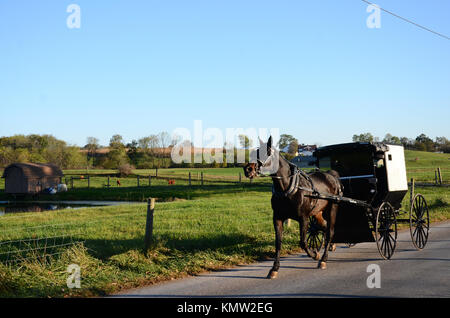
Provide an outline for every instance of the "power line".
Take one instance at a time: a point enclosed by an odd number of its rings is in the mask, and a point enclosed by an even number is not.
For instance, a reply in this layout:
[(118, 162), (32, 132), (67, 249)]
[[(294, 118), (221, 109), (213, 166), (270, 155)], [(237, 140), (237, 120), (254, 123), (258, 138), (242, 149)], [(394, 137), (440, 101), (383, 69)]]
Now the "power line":
[(374, 6), (387, 13), (395, 17), (414, 25), (425, 30), (441, 37), (445, 39), (450, 40), (450, 37), (447, 36), (443, 34), (430, 29), (412, 21), (402, 17), (377, 5), (366, 0), (360, 0), (370, 5)]

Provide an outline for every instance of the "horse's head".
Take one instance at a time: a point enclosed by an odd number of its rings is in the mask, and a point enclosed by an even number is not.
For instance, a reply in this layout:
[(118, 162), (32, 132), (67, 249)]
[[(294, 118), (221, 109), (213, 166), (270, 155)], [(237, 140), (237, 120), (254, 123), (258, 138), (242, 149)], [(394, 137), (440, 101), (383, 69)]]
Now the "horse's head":
[(262, 175), (270, 175), (275, 174), (278, 170), (278, 165), (279, 161), (278, 159), (279, 153), (273, 148), (272, 143), (272, 136), (270, 136), (267, 144), (260, 140), (260, 148), (253, 150), (250, 154), (250, 162), (244, 166), (244, 172), (245, 176), (251, 179), (257, 176)]

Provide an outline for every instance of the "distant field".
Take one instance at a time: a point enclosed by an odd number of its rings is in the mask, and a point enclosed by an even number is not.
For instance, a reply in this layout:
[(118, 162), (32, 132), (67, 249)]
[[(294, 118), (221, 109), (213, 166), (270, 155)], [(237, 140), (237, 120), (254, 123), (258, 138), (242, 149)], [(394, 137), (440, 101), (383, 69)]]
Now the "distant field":
[(408, 181), (411, 177), (420, 182), (429, 182), (433, 183), (435, 180), (435, 170), (440, 167), (444, 183), (450, 183), (450, 154), (442, 154), (418, 151), (405, 150), (405, 160), (406, 162)]
[[(172, 178), (176, 179), (175, 185), (188, 185), (189, 172), (191, 174), (191, 185), (201, 185), (201, 173), (203, 173), (204, 185), (213, 185), (224, 184), (228, 182), (239, 182), (239, 177), (243, 183), (249, 183), (249, 180), (245, 178), (242, 168), (237, 167), (233, 168), (180, 168), (158, 169), (158, 177), (163, 179), (152, 179), (152, 185), (159, 186), (167, 185), (167, 179)], [(440, 167), (444, 183), (450, 184), (450, 154), (440, 154), (418, 151), (405, 150), (405, 154), (408, 182), (412, 177), (418, 182), (424, 182), (433, 183), (435, 180), (435, 170)], [(144, 187), (149, 185), (149, 181), (148, 176), (156, 176), (156, 169), (138, 169), (133, 171), (134, 175), (127, 178), (119, 178), (112, 176), (117, 174), (117, 170), (87, 169), (78, 169), (76, 170), (64, 170), (65, 175), (68, 176), (68, 183), (70, 186), (70, 178), (72, 175), (85, 177), (85, 179), (79, 180), (74, 180), (74, 187), (78, 189), (87, 187), (87, 175), (91, 175), (91, 187), (106, 189), (107, 181), (106, 175), (111, 175), (110, 183), (111, 188), (118, 187), (117, 180), (119, 179), (122, 188), (137, 187), (137, 179), (136, 175), (140, 175), (140, 186)], [(259, 178), (254, 180), (255, 183), (270, 183), (270, 178)], [(4, 179), (0, 179), (0, 190), (4, 188)]]
[[(227, 181), (239, 181), (239, 174), (241, 174), (241, 181), (245, 178), (242, 167), (234, 167), (232, 168), (162, 168), (157, 170), (155, 169), (137, 169), (133, 170), (133, 174), (145, 177), (158, 175), (158, 177), (165, 178), (177, 178), (188, 179), (190, 172), (192, 180), (200, 180), (202, 172), (204, 175), (204, 179)], [(117, 170), (66, 170), (63, 172), (67, 175), (98, 175), (117, 174)]]

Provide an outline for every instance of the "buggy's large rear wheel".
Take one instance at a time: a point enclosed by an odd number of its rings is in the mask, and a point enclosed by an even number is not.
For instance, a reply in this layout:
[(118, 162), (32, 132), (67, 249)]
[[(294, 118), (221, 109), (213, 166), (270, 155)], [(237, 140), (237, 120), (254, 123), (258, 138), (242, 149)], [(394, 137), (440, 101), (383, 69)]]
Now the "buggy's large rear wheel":
[(429, 213), (426, 201), (424, 197), (420, 194), (416, 194), (413, 198), (412, 203), (410, 210), (410, 232), (413, 245), (418, 249), (423, 249), (427, 242), (429, 231)]
[(377, 213), (376, 222), (375, 234), (377, 246), (379, 252), (381, 256), (385, 259), (390, 259), (395, 251), (397, 238), (397, 223), (396, 214), (391, 204), (387, 202), (383, 202), (379, 208)]
[(307, 242), (308, 248), (314, 251), (319, 252), (322, 248), (324, 244), (324, 233), (320, 226), (319, 225), (315, 217), (311, 216), (309, 219), (309, 224), (307, 232)]

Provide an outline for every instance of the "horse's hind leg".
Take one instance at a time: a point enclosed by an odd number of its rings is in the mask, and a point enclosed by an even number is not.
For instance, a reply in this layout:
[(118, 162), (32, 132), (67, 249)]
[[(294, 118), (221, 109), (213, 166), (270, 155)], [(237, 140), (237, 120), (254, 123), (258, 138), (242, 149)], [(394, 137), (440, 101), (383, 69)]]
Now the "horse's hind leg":
[(280, 260), (282, 243), (283, 231), (283, 224), (284, 220), (274, 218), (273, 222), (275, 231), (275, 241), (276, 255), (274, 263), (272, 268), (269, 272), (267, 278), (272, 279), (277, 277), (279, 268), (280, 266)]
[[(316, 213), (315, 217), (319, 226), (321, 227), (324, 233), (326, 233), (327, 229), (327, 222), (323, 217), (322, 212), (321, 212), (317, 214)], [(329, 248), (329, 252), (330, 251), (334, 252), (336, 249), (336, 245), (335, 243), (331, 243)]]
[(321, 260), (319, 261), (318, 266), (318, 267), (322, 269), (326, 269), (326, 263), (328, 259), (328, 254), (329, 250), (333, 250), (332, 249), (333, 244), (331, 244), (334, 234), (334, 229), (336, 218), (336, 217), (338, 206), (337, 204), (331, 204), (331, 206), (329, 209), (329, 213), (327, 213), (329, 216), (328, 224), (327, 229), (325, 233), (325, 242), (324, 253)]

